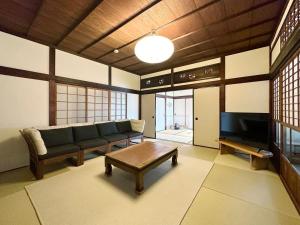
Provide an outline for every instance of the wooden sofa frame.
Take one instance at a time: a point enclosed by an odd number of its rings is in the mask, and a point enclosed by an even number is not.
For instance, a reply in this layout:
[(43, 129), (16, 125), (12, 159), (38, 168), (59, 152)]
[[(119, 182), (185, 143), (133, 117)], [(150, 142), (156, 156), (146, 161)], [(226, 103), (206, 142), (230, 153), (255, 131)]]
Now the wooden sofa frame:
[(80, 166), (84, 164), (84, 154), (86, 153), (93, 152), (97, 151), (103, 153), (107, 152), (111, 152), (112, 146), (118, 144), (120, 144), (126, 142), (126, 146), (128, 146), (132, 143), (131, 140), (134, 139), (141, 138), (142, 143), (144, 140), (143, 135), (137, 136), (138, 137), (129, 138), (118, 141), (112, 142), (105, 145), (95, 147), (81, 150), (77, 152), (64, 154), (47, 159), (40, 159), (38, 156), (38, 152), (31, 138), (25, 133), (21, 130), (20, 131), (21, 135), (22, 135), (26, 142), (28, 146), (30, 157), (30, 169), (34, 175), (38, 180), (43, 178), (44, 176), (44, 166), (47, 165), (61, 161), (67, 159), (71, 159), (72, 163), (76, 166)]

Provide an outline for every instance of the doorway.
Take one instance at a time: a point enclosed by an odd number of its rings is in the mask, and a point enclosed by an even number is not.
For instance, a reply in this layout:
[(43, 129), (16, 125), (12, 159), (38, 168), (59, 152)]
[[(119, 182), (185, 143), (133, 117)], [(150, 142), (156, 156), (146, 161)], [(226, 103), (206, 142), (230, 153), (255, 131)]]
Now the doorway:
[(189, 144), (193, 144), (193, 89), (188, 89), (190, 90), (185, 90), (165, 92), (156, 93), (156, 138), (159, 139), (179, 142)]

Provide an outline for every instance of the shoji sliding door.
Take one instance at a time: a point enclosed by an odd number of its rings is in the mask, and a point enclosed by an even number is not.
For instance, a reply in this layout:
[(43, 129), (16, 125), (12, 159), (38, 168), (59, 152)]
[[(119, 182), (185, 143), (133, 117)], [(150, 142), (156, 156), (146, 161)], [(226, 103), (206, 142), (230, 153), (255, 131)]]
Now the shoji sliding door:
[(155, 94), (145, 94), (147, 95), (142, 95), (141, 104), (141, 118), (145, 120), (146, 121), (145, 123), (144, 136), (146, 137), (155, 138), (156, 134), (155, 117), (155, 110), (156, 102), (155, 98), (156, 98)]
[(210, 87), (206, 88), (194, 89), (194, 144), (197, 145), (215, 148), (219, 147), (218, 141), (219, 137), (219, 119), (220, 115), (219, 110), (219, 87)]

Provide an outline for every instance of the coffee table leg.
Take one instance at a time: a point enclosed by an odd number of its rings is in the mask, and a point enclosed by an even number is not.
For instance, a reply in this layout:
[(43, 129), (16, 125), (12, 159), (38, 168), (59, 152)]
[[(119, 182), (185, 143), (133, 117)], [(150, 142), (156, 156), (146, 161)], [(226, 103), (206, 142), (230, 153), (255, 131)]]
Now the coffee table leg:
[(178, 153), (177, 151), (176, 154), (172, 156), (172, 166), (176, 166), (177, 165), (177, 161)]
[(137, 175), (136, 173), (136, 191), (137, 193), (141, 193), (144, 189), (144, 175), (142, 173), (138, 173)]
[(105, 163), (105, 173), (107, 176), (111, 176), (112, 174), (112, 168), (111, 164), (107, 163)]

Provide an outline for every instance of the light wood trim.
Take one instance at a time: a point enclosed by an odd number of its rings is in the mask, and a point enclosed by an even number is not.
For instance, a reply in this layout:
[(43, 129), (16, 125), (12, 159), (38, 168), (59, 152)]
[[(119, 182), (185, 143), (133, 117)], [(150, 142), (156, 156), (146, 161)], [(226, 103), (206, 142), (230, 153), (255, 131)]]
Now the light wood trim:
[(248, 154), (256, 156), (260, 158), (269, 158), (270, 156), (257, 152), (258, 151), (254, 148), (243, 144), (238, 143), (228, 140), (219, 140), (219, 143), (233, 148), (239, 150)]

